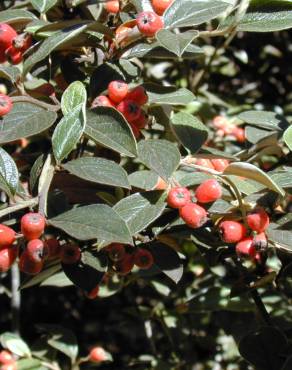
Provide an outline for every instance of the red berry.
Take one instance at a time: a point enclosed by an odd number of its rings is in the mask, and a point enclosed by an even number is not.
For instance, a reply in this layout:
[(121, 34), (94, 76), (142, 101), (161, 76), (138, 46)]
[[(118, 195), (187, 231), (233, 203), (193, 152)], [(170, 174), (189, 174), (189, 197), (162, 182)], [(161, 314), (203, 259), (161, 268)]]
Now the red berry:
[(221, 129), (228, 125), (228, 122), (226, 117), (222, 116), (219, 115), (219, 116), (214, 117), (213, 120), (213, 125), (217, 128)]
[(134, 264), (140, 268), (141, 269), (148, 269), (153, 265), (154, 261), (152, 254), (147, 250), (145, 249), (138, 249), (134, 254)]
[(119, 261), (118, 260), (115, 264), (115, 269), (117, 273), (121, 275), (125, 275), (129, 273), (132, 269), (134, 265), (134, 258), (132, 254), (128, 254), (128, 252), (124, 257), (124, 258)]
[(107, 360), (107, 355), (104, 349), (103, 348), (98, 346), (99, 347), (95, 347), (90, 351), (89, 356), (89, 360), (93, 362), (101, 362)]
[(198, 158), (196, 161), (196, 165), (197, 165), (208, 168), (213, 169), (214, 169), (214, 167), (211, 161), (211, 160), (203, 158)]
[(195, 228), (199, 228), (205, 224), (207, 220), (207, 213), (205, 209), (198, 205), (194, 203), (188, 203), (183, 207), (179, 209), (180, 216), (185, 222), (189, 227)]
[(0, 48), (3, 50), (5, 50), (12, 45), (13, 39), (17, 36), (17, 32), (9, 25), (5, 23), (1, 23), (0, 26)]
[(12, 363), (5, 364), (1, 366), (1, 370), (17, 370), (17, 364), (15, 360), (14, 362), (10, 362)]
[(246, 235), (247, 231), (244, 225), (236, 221), (224, 221), (220, 223), (219, 228), (222, 240), (227, 243), (234, 243), (238, 242), (243, 239)]
[(144, 87), (140, 85), (136, 87), (129, 92), (126, 98), (135, 102), (139, 105), (141, 106), (147, 103), (148, 101), (148, 96)]
[(128, 122), (132, 122), (138, 119), (141, 113), (141, 108), (133, 101), (129, 100), (125, 99), (127, 100), (124, 100), (117, 105), (117, 110), (124, 115), (124, 116)]
[(155, 36), (156, 32), (164, 27), (164, 23), (161, 17), (156, 14), (156, 13), (149, 11), (144, 11), (146, 12), (139, 13), (136, 19), (137, 21), (137, 26), (140, 32), (144, 35), (148, 37), (152, 37)]
[(57, 239), (53, 238), (45, 241), (45, 243), (48, 249), (48, 253), (50, 258), (60, 257), (61, 247), (60, 243)]
[(24, 52), (30, 47), (32, 43), (32, 39), (31, 35), (27, 34), (28, 33), (23, 33), (14, 38), (12, 43), (13, 47), (19, 51)]
[(13, 104), (11, 98), (9, 96), (2, 94), (0, 94), (0, 117), (4, 116), (10, 112), (13, 106)]
[(106, 107), (115, 107), (115, 105), (107, 96), (101, 95), (97, 97), (92, 101), (91, 108), (95, 108), (99, 106)]
[(125, 99), (128, 93), (128, 84), (123, 81), (115, 80), (117, 81), (111, 81), (108, 86), (108, 94), (110, 99), (116, 103), (120, 103), (121, 101)]
[(206, 203), (213, 202), (221, 198), (222, 196), (222, 190), (221, 186), (216, 179), (208, 179), (198, 186), (195, 192), (195, 195), (199, 203)]
[(264, 209), (260, 208), (259, 207), (256, 211), (247, 215), (247, 223), (251, 230), (255, 231), (259, 233), (260, 233), (264, 231), (268, 228), (269, 224), (270, 223), (268, 214), (266, 213)]
[(9, 270), (9, 269), (15, 261), (17, 257), (17, 253), (18, 251), (17, 247), (7, 247), (0, 250), (0, 272), (5, 272)]
[(21, 63), (23, 59), (22, 54), (22, 52), (17, 49), (16, 49), (13, 45), (6, 49), (5, 53), (7, 58), (10, 63), (15, 65)]
[(139, 129), (144, 129), (148, 122), (148, 117), (142, 109), (140, 115), (135, 121), (131, 122), (131, 127), (134, 126)]
[(235, 248), (238, 256), (244, 256), (255, 257), (256, 251), (256, 249), (253, 243), (253, 238), (249, 237), (242, 240), (237, 243)]
[(46, 222), (44, 217), (39, 213), (35, 213), (31, 212), (26, 214), (21, 218), (21, 231), (23, 235), (27, 240), (38, 239), (42, 234), (44, 230)]
[(91, 292), (86, 293), (86, 297), (90, 299), (94, 299), (97, 298), (99, 291), (99, 285), (97, 285), (97, 286), (90, 291)]
[(34, 262), (42, 262), (47, 257), (49, 253), (47, 245), (41, 240), (39, 239), (34, 239), (29, 241), (26, 247), (26, 253), (27, 257), (31, 259)]
[(31, 275), (35, 275), (41, 272), (41, 271), (43, 267), (43, 261), (38, 262), (31, 259), (26, 250), (20, 256), (18, 267), (19, 265), (19, 270), (24, 273)]
[(256, 250), (265, 250), (267, 248), (268, 244), (268, 242), (266, 234), (264, 232), (257, 234), (253, 239), (253, 245), (255, 246)]
[(60, 255), (60, 256), (62, 263), (67, 264), (72, 264), (76, 263), (80, 260), (81, 256), (81, 252), (80, 248), (76, 245), (71, 244), (67, 244), (63, 246), (62, 247)]
[(11, 352), (7, 350), (3, 350), (1, 351), (0, 352), (0, 363), (3, 364), (9, 364), (15, 362), (15, 361)]
[(113, 261), (118, 261), (122, 260), (125, 256), (126, 255), (126, 251), (124, 245), (122, 244), (117, 243), (113, 243), (106, 247), (106, 250), (110, 259)]
[(165, 180), (164, 180), (160, 177), (159, 177), (155, 186), (154, 185), (154, 190), (166, 190), (168, 185)]
[(154, 10), (158, 15), (162, 16), (166, 9), (172, 4), (173, 0), (152, 0), (152, 5)]
[(117, 0), (106, 0), (106, 3), (104, 5), (105, 8), (108, 13), (112, 13), (115, 14), (119, 12), (119, 1)]
[(0, 248), (10, 246), (15, 240), (15, 231), (11, 228), (5, 225), (1, 224), (0, 225)]
[(172, 208), (180, 208), (191, 202), (191, 194), (189, 190), (187, 188), (183, 187), (175, 187), (170, 190), (167, 197), (167, 201), (168, 205)]
[(243, 128), (239, 127), (235, 127), (233, 130), (232, 134), (234, 135), (237, 141), (237, 142), (242, 143), (244, 143), (246, 139), (245, 136), (245, 130)]
[(221, 159), (220, 158), (216, 159), (212, 159), (211, 162), (214, 167), (215, 170), (221, 172), (222, 172), (228, 167), (229, 163), (229, 161), (225, 159)]

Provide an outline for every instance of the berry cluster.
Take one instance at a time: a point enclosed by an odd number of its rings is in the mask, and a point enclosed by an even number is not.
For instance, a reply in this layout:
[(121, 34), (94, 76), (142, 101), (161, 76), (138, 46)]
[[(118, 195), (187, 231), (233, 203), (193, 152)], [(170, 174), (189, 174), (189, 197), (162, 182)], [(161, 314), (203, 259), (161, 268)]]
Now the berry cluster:
[(0, 352), (0, 365), (1, 365), (0, 369), (3, 370), (16, 370), (17, 368), (16, 360), (11, 352), (7, 350), (3, 350), (1, 351)]
[(18, 35), (14, 28), (12, 28), (9, 24), (1, 23), (0, 26), (0, 63), (4, 63), (8, 60), (11, 64), (18, 64), (22, 62), (23, 57), (23, 53), (31, 46), (32, 40), (30, 35), (26, 34), (22, 34)]
[(227, 136), (231, 136), (235, 138), (238, 143), (244, 143), (246, 139), (245, 138), (245, 132), (243, 128), (236, 125), (228, 120), (226, 117), (222, 116), (215, 116), (213, 120), (213, 124), (217, 130), (216, 132), (216, 136), (222, 137)]
[(130, 90), (127, 82), (115, 80), (110, 82), (108, 86), (108, 92), (107, 96), (103, 95), (96, 97), (92, 103), (91, 108), (95, 108), (99, 106), (110, 107), (117, 109), (125, 118), (131, 127), (134, 134), (137, 139), (140, 135), (140, 130), (146, 127), (148, 120), (146, 113), (142, 110), (142, 106), (147, 103), (148, 97), (146, 92), (143, 86), (138, 86)]

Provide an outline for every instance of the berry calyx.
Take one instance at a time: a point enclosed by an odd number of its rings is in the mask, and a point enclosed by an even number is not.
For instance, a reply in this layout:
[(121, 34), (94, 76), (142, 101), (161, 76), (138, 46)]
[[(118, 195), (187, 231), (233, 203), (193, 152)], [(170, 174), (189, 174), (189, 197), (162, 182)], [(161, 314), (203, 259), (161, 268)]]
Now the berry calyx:
[(119, 112), (122, 113), (128, 122), (132, 122), (138, 119), (141, 113), (141, 108), (133, 101), (127, 99), (122, 101), (116, 107)]
[(21, 254), (18, 265), (21, 272), (31, 275), (34, 275), (39, 274), (43, 267), (43, 261), (38, 261), (40, 262), (35, 261), (34, 262), (28, 254), (26, 250)]
[(253, 238), (249, 237), (242, 240), (237, 243), (235, 248), (237, 256), (250, 257), (254, 258), (256, 254), (256, 249), (253, 243)]
[(188, 203), (183, 207), (179, 209), (179, 212), (180, 216), (190, 228), (199, 228), (203, 226), (207, 221), (207, 214), (206, 210), (202, 207), (194, 203)]
[(141, 269), (148, 269), (153, 265), (154, 261), (152, 254), (147, 250), (145, 249), (138, 249), (134, 254), (134, 264)]
[(0, 94), (0, 117), (4, 116), (10, 112), (13, 106), (13, 104), (11, 98), (9, 96), (2, 94)]
[(46, 223), (46, 221), (44, 217), (39, 213), (30, 212), (30, 213), (25, 214), (21, 219), (21, 231), (23, 235), (27, 240), (38, 239), (42, 234), (44, 230)]
[(7, 247), (0, 250), (0, 272), (5, 272), (9, 270), (12, 265), (15, 261), (17, 257), (18, 250), (17, 247)]
[(14, 230), (6, 225), (0, 224), (0, 248), (5, 247), (12, 245), (15, 240), (15, 234), (16, 234)]
[(228, 167), (229, 163), (229, 161), (225, 159), (217, 158), (219, 159), (212, 159), (211, 162), (214, 167), (215, 170), (221, 172), (222, 172)]
[(92, 101), (91, 107), (92, 109), (100, 106), (105, 107), (115, 107), (115, 105), (107, 96), (101, 95), (97, 97)]
[(187, 188), (183, 187), (175, 187), (170, 190), (167, 197), (167, 201), (168, 205), (172, 208), (179, 208), (183, 207), (191, 201), (191, 194), (189, 190)]
[(128, 93), (129, 87), (128, 89), (128, 84), (123, 81), (115, 80), (117, 81), (111, 81), (108, 86), (108, 93), (109, 97), (113, 102), (118, 103), (125, 99)]
[(15, 362), (15, 360), (11, 352), (7, 350), (4, 350), (0, 351), (0, 363), (3, 364), (8, 364), (14, 362)]
[(0, 48), (1, 50), (5, 50), (12, 45), (13, 39), (17, 36), (17, 32), (9, 25), (5, 23), (1, 23), (0, 26)]
[(26, 251), (27, 257), (31, 259), (34, 262), (42, 262), (47, 257), (49, 253), (47, 245), (41, 240), (39, 239), (34, 239), (29, 241), (26, 247)]
[(158, 15), (162, 16), (167, 8), (172, 4), (173, 0), (152, 0), (152, 5), (154, 10)]
[(91, 292), (86, 293), (86, 297), (90, 299), (94, 299), (97, 298), (99, 291), (99, 285), (97, 285), (97, 286), (90, 291)]
[(102, 347), (98, 346), (99, 347), (95, 347), (90, 351), (89, 356), (89, 361), (96, 362), (96, 363), (101, 362), (107, 360), (107, 355), (105, 351)]
[(116, 272), (121, 275), (126, 275), (131, 272), (131, 271), (134, 266), (134, 257), (132, 254), (126, 253), (126, 255), (121, 260), (116, 262), (114, 267)]
[(80, 260), (81, 256), (81, 252), (80, 248), (76, 245), (71, 244), (67, 244), (63, 246), (60, 253), (60, 256), (62, 263), (67, 264), (72, 264), (76, 263)]
[(150, 11), (146, 11), (138, 14), (137, 19), (136, 17), (137, 22), (137, 26), (141, 34), (142, 34), (148, 37), (152, 37), (155, 36), (156, 32), (164, 27), (164, 23), (161, 17), (155, 13)]
[(140, 85), (136, 87), (129, 92), (126, 98), (135, 102), (139, 105), (141, 106), (147, 103), (148, 101), (148, 96), (144, 87)]
[(208, 203), (213, 202), (221, 198), (222, 196), (222, 190), (221, 186), (216, 179), (208, 179), (198, 186), (195, 192), (195, 195), (199, 203)]
[(260, 233), (264, 231), (268, 228), (270, 221), (269, 222), (269, 217), (265, 210), (262, 208), (258, 208), (256, 211), (251, 213), (247, 215), (247, 223), (251, 230), (255, 231), (259, 233)]
[(219, 228), (220, 234), (223, 241), (227, 243), (234, 243), (238, 242), (243, 239), (246, 235), (247, 231), (244, 225), (236, 221), (224, 221), (220, 223)]
[(106, 0), (104, 6), (107, 12), (110, 13), (117, 14), (119, 12), (120, 8), (119, 4), (119, 0)]
[(106, 250), (108, 253), (109, 258), (113, 261), (118, 261), (122, 260), (125, 256), (126, 255), (126, 251), (124, 245), (122, 244), (117, 243), (113, 243), (106, 247)]

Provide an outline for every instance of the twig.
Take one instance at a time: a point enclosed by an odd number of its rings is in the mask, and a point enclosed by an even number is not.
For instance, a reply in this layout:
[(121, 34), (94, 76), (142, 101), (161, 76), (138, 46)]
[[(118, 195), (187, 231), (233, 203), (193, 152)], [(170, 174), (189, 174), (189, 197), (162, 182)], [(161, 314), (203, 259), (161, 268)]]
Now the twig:
[(58, 112), (56, 111), (60, 110), (60, 105), (56, 105), (48, 104), (39, 100), (33, 98), (29, 96), (14, 96), (10, 99), (14, 102), (26, 102), (34, 104), (39, 106), (43, 108), (48, 110)]
[(20, 312), (21, 300), (21, 296), (19, 288), (20, 284), (20, 274), (18, 266), (15, 264), (13, 264), (11, 270), (11, 300), (12, 322), (12, 331), (16, 334), (20, 335)]
[(183, 159), (180, 163), (181, 166), (184, 166), (199, 170), (216, 176), (221, 176), (222, 174), (222, 173), (212, 169), (202, 166), (194, 164), (188, 163), (184, 160)]
[(0, 210), (0, 218), (1, 218), (9, 214), (19, 211), (19, 210), (31, 207), (33, 207), (38, 204), (38, 197), (36, 197), (31, 199), (30, 199), (17, 204), (6, 208), (2, 210)]

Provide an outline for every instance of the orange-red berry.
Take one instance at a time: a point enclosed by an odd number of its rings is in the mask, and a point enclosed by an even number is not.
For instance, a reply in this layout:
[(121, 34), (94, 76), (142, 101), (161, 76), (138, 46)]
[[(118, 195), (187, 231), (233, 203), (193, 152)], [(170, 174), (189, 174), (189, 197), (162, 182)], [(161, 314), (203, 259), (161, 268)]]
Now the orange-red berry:
[(12, 44), (10, 47), (6, 49), (5, 53), (8, 60), (11, 64), (15, 65), (21, 63), (23, 59), (22, 52), (14, 47)]
[(101, 362), (107, 360), (107, 356), (105, 351), (102, 347), (98, 346), (99, 347), (95, 347), (90, 351), (89, 356), (89, 360), (96, 363)]
[(260, 233), (264, 231), (268, 228), (270, 221), (269, 222), (269, 217), (265, 210), (262, 208), (258, 208), (256, 211), (251, 213), (247, 215), (247, 223), (250, 228), (254, 231)]
[(141, 109), (139, 105), (138, 105), (133, 101), (126, 99), (122, 101), (117, 105), (117, 110), (124, 115), (125, 118), (128, 122), (132, 122), (138, 119), (141, 113)]
[(211, 161), (211, 160), (204, 158), (198, 158), (196, 161), (196, 165), (204, 167), (211, 169), (214, 169), (214, 167)]
[(168, 205), (172, 208), (180, 208), (184, 206), (190, 202), (191, 200), (191, 194), (189, 190), (185, 187), (173, 187), (169, 192), (167, 197), (167, 201)]
[(126, 255), (120, 260), (115, 263), (115, 269), (118, 274), (123, 275), (130, 273), (134, 265), (134, 256), (131, 254), (126, 253)]
[(115, 107), (115, 105), (107, 96), (101, 95), (97, 97), (92, 101), (91, 108), (95, 108), (100, 106), (105, 107)]
[(48, 257), (48, 253), (49, 254), (47, 245), (41, 240), (39, 239), (34, 239), (29, 241), (26, 247), (26, 253), (27, 257), (31, 259), (34, 262), (40, 262), (44, 261), (44, 259)]
[(248, 232), (243, 224), (236, 221), (230, 221), (224, 221), (220, 223), (219, 228), (222, 240), (227, 243), (234, 243), (238, 242), (244, 238)]
[(148, 117), (142, 109), (141, 112), (138, 118), (135, 120), (131, 122), (131, 127), (134, 126), (139, 129), (144, 129), (148, 122)]
[(237, 142), (242, 143), (244, 143), (246, 139), (245, 134), (245, 130), (243, 128), (239, 127), (235, 127), (233, 130), (232, 134), (234, 135), (237, 141)]
[(119, 12), (120, 8), (119, 4), (119, 0), (106, 0), (104, 6), (107, 12), (110, 13), (117, 14)]
[(141, 106), (147, 103), (148, 101), (148, 96), (144, 87), (140, 85), (134, 88), (128, 93), (127, 98), (127, 99), (131, 100), (135, 102), (139, 105)]
[(53, 238), (45, 241), (45, 243), (48, 249), (48, 254), (50, 258), (60, 257), (61, 247), (60, 243), (57, 239)]
[(138, 14), (137, 19), (136, 17), (137, 22), (137, 26), (140, 32), (144, 35), (148, 37), (152, 37), (155, 36), (156, 32), (164, 27), (164, 23), (161, 17), (155, 13), (150, 11), (146, 11)]
[(12, 265), (15, 261), (17, 257), (18, 250), (17, 247), (5, 247), (0, 250), (0, 272), (5, 272), (9, 270)]
[(3, 364), (8, 364), (14, 362), (15, 362), (15, 360), (11, 352), (7, 350), (4, 350), (0, 351), (0, 363)]
[(202, 207), (194, 203), (188, 203), (183, 207), (179, 209), (179, 212), (180, 216), (190, 228), (199, 228), (203, 226), (207, 221), (207, 214), (206, 210)]
[(9, 96), (2, 94), (0, 94), (0, 117), (4, 116), (10, 112), (13, 106), (13, 104), (11, 98)]
[(166, 9), (172, 4), (173, 0), (152, 0), (152, 5), (154, 10), (158, 15), (162, 16)]
[(195, 195), (199, 203), (208, 203), (213, 202), (221, 198), (222, 196), (222, 190), (221, 186), (216, 179), (208, 179), (198, 186), (195, 192)]
[(43, 267), (43, 261), (38, 261), (38, 262), (31, 259), (26, 250), (21, 254), (18, 265), (21, 272), (31, 275), (35, 275), (41, 272), (41, 271)]
[(21, 231), (23, 235), (27, 240), (38, 239), (42, 234), (44, 230), (46, 223), (46, 221), (44, 217), (39, 213), (30, 212), (30, 213), (25, 214), (21, 219)]
[(153, 265), (154, 261), (152, 254), (148, 250), (139, 248), (134, 254), (134, 264), (141, 269), (148, 269)]
[(113, 261), (118, 261), (122, 260), (125, 256), (126, 255), (126, 251), (124, 245), (119, 243), (113, 243), (106, 247), (106, 250), (110, 259)]
[(217, 128), (221, 129), (228, 125), (228, 122), (226, 117), (222, 116), (218, 115), (220, 116), (215, 116), (213, 119), (213, 125)]
[(0, 369), (3, 370), (17, 370), (17, 364), (15, 360), (14, 362), (12, 362), (7, 364), (3, 364)]
[(128, 84), (123, 81), (115, 80), (116, 81), (111, 81), (108, 86), (108, 93), (109, 97), (113, 102), (118, 103), (125, 99), (128, 93), (129, 87), (128, 89)]
[(0, 26), (0, 48), (1, 50), (5, 50), (12, 45), (13, 39), (17, 36), (17, 32), (9, 25), (5, 23), (1, 23)]
[(61, 249), (60, 256), (62, 263), (67, 264), (72, 264), (76, 263), (80, 260), (81, 256), (81, 252), (80, 248), (76, 245), (70, 244), (65, 244), (67, 245), (63, 245)]
[(11, 228), (5, 225), (1, 224), (0, 225), (0, 248), (10, 246), (15, 240), (15, 231)]
[(216, 171), (223, 172), (228, 166), (229, 165), (229, 161), (225, 159), (217, 158), (219, 159), (212, 159), (211, 162), (213, 166)]
[(253, 238), (249, 237), (242, 240), (237, 243), (235, 248), (238, 256), (242, 256), (255, 257), (256, 253), (256, 249), (253, 243)]

